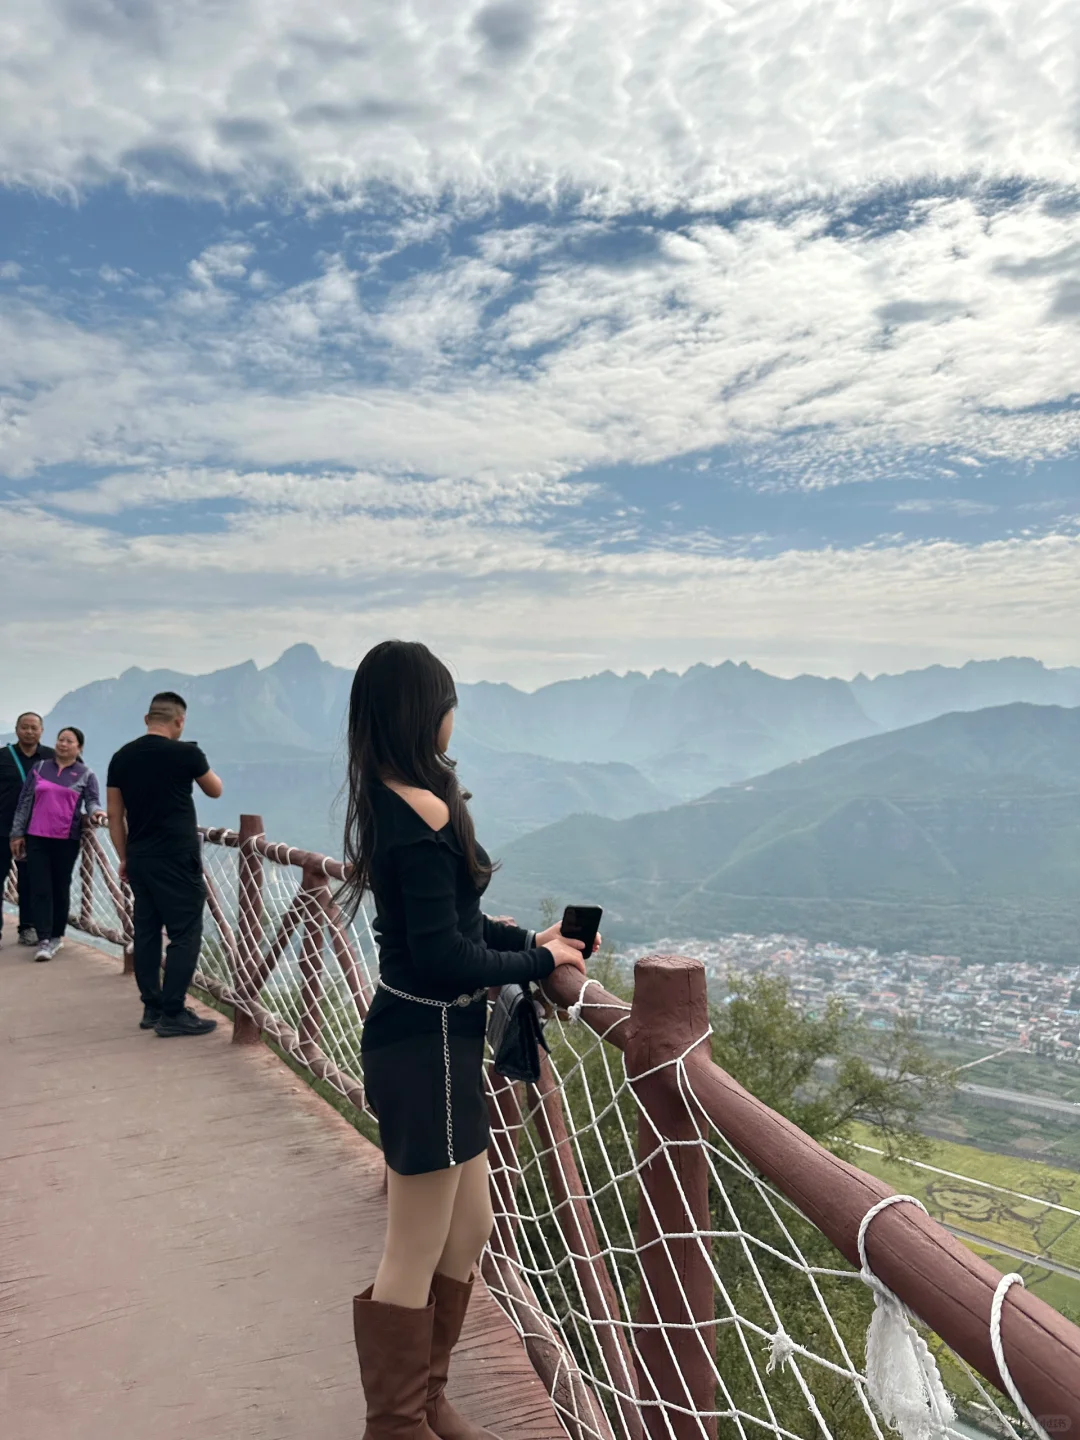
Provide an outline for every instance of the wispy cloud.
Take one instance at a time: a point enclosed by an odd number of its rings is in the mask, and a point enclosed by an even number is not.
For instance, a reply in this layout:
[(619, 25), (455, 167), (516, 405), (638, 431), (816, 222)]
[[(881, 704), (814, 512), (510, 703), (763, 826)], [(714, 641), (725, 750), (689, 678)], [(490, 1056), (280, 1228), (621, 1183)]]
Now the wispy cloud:
[(1077, 325), (1054, 311), (1054, 295), (1071, 272), (1041, 268), (1037, 261), (1069, 252), (1080, 218), (1031, 201), (987, 215), (971, 197), (927, 204), (918, 227), (870, 236), (838, 237), (818, 207), (787, 218), (652, 227), (649, 262), (602, 265), (574, 256), (575, 225), (495, 232), (433, 270), (377, 284), (331, 254), (309, 279), (254, 291), (242, 283), (259, 258), (257, 242), (214, 245), (200, 253), (157, 308), (135, 313), (99, 300), (90, 326), (59, 316), (29, 293), (6, 304), (7, 466), (15, 476), (58, 462), (125, 463), (216, 454), (250, 465), (342, 464), (455, 475), (569, 472), (587, 465), (648, 460), (725, 443), (782, 450), (816, 482), (853, 478), (868, 457), (936, 447), (1010, 456), (1064, 452), (1078, 442), (1080, 411), (1072, 402)]
[(122, 663), (200, 665), (231, 662), (250, 654), (267, 660), (293, 639), (315, 639), (329, 657), (349, 664), (380, 634), (422, 635), (445, 650), (465, 677), (511, 678), (526, 684), (603, 666), (680, 667), (736, 655), (789, 674), (802, 670), (842, 673), (1027, 651), (1035, 634), (1044, 659), (1063, 664), (1075, 658), (1075, 617), (1080, 605), (1080, 539), (1056, 536), (969, 546), (947, 542), (785, 552), (768, 558), (712, 554), (679, 545), (609, 551), (602, 543), (566, 546), (514, 521), (481, 526), (469, 515), (404, 515), (306, 502), (298, 482), (293, 502), (240, 511), (217, 533), (122, 533), (95, 522), (23, 508), (0, 542), (0, 561), (14, 593), (29, 594), (48, 575), (49, 600), (38, 612), (0, 625), (11, 685), (59, 690)]
[(950, 514), (966, 517), (994, 514), (999, 508), (995, 505), (968, 499), (942, 497), (934, 499), (920, 498), (901, 501), (892, 506), (894, 513), (901, 514)]

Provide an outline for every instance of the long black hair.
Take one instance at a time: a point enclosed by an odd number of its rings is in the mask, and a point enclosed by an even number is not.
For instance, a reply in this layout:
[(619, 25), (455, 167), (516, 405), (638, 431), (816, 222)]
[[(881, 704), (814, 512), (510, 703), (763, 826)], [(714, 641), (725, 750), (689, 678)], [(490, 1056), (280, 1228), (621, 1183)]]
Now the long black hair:
[(457, 706), (457, 693), (450, 671), (424, 644), (390, 639), (371, 648), (358, 666), (351, 689), (348, 723), (348, 792), (343, 853), (352, 870), (341, 891), (347, 909), (354, 913), (370, 883), (371, 863), (375, 842), (375, 817), (371, 797), (373, 788), (385, 778), (432, 792), (447, 804), (453, 829), (478, 887), (487, 883), (494, 867), (478, 859), (474, 827), (467, 805), (470, 795), (459, 786), (455, 762), (438, 750), (437, 738), (445, 716)]

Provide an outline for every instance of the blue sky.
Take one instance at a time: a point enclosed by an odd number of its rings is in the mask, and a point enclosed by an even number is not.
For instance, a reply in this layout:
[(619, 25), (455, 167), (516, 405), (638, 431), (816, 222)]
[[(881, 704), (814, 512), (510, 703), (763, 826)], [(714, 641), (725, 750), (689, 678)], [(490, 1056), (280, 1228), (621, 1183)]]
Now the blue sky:
[(342, 664), (388, 632), (428, 638), (465, 678), (506, 678), (527, 686), (590, 670), (746, 659), (778, 672), (854, 673), (1013, 653), (1080, 663), (1080, 91), (1073, 61), (1080, 22), (1059, 2), (898, 3), (551, 0), (254, 4), (254, 0), (46, 0), (13, 23), (0, 71), (0, 463), (0, 716), (132, 663), (204, 670), (308, 640)]

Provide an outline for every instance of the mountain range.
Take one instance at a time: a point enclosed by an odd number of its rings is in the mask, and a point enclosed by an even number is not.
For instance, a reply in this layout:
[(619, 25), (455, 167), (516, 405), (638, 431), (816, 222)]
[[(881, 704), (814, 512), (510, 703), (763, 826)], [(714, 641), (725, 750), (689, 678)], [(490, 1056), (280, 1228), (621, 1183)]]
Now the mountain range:
[(605, 932), (617, 940), (647, 942), (659, 936), (708, 938), (735, 931), (786, 931), (817, 939), (958, 954), (967, 959), (1024, 957), (1076, 963), (1080, 944), (1080, 709), (1016, 704), (947, 716), (847, 744), (681, 805), (621, 821), (578, 815), (516, 840), (504, 852), (497, 893), (499, 908), (533, 915), (542, 897), (605, 906)]
[[(142, 730), (142, 717), (153, 692), (172, 689), (182, 693), (190, 706), (186, 736), (200, 743), (227, 786), (222, 804), (199, 799), (201, 821), (236, 825), (240, 813), (262, 814), (268, 833), (297, 845), (340, 854), (343, 810), (340, 792), (344, 773), (345, 723), (352, 672), (323, 661), (310, 645), (296, 645), (262, 670), (253, 661), (198, 677), (169, 670), (129, 669), (118, 677), (91, 683), (65, 695), (44, 718), (47, 737), (67, 722), (79, 725), (87, 736), (86, 759), (104, 775), (110, 754)], [(490, 847), (499, 847), (515, 836), (581, 809), (619, 817), (671, 803), (672, 798), (630, 765), (613, 760), (566, 760), (556, 755), (525, 753), (512, 740), (512, 722), (497, 734), (511, 743), (488, 744), (471, 730), (467, 720), (478, 707), (472, 693), (488, 687), (459, 686), (463, 721), (456, 730), (453, 751), (473, 799), (478, 829)]]
[[(1068, 868), (1069, 843), (1059, 824), (1074, 777), (1064, 714), (1080, 704), (1080, 668), (1054, 669), (1019, 657), (847, 680), (804, 675), (786, 680), (734, 662), (673, 672), (599, 674), (526, 692), (506, 684), (461, 684), (453, 750), (470, 791), (480, 838), (506, 861), (497, 883), (501, 906), (534, 906), (540, 894), (570, 895), (587, 882), (609, 908), (609, 934), (644, 940), (675, 929), (703, 936), (726, 929), (822, 928), (838, 940), (853, 915), (865, 913), (862, 936), (908, 933), (894, 922), (914, 902), (939, 908), (930, 930), (953, 925), (940, 906), (967, 906), (987, 877), (1003, 870), (1001, 895), (1041, 893), (1028, 864), (1042, 834), (1060, 837), (1059, 861)], [(264, 669), (250, 662), (204, 675), (134, 669), (68, 693), (47, 716), (47, 733), (68, 722), (87, 731), (87, 758), (102, 772), (113, 749), (138, 733), (149, 696), (159, 688), (177, 688), (189, 699), (189, 736), (201, 743), (228, 785), (223, 802), (202, 802), (201, 819), (233, 825), (244, 811), (262, 814), (271, 836), (340, 854), (344, 722), (352, 671), (324, 662), (310, 645), (296, 645)], [(1032, 830), (1011, 891), (1007, 845), (976, 877), (947, 827), (980, 826), (1003, 841), (1005, 821), (1027, 836), (1038, 812), (1050, 830)], [(1048, 854), (1042, 872), (1051, 888), (1065, 885), (1058, 861)], [(886, 854), (895, 858), (888, 876), (873, 870)]]
[(662, 670), (648, 676), (634, 671), (620, 677), (608, 671), (585, 679), (559, 682), (528, 695), (508, 685), (461, 686), (461, 725), (472, 736), (497, 749), (515, 748), (569, 760), (618, 760), (638, 768), (653, 784), (676, 798), (691, 799), (710, 790), (876, 733), (910, 725), (953, 711), (968, 711), (1019, 701), (1043, 705), (1080, 706), (1080, 667), (1052, 670), (1034, 660), (1021, 658), (969, 663), (954, 669), (938, 666), (897, 675), (857, 676), (853, 681), (804, 675), (788, 679), (773, 676), (745, 664), (696, 665), (681, 675)]

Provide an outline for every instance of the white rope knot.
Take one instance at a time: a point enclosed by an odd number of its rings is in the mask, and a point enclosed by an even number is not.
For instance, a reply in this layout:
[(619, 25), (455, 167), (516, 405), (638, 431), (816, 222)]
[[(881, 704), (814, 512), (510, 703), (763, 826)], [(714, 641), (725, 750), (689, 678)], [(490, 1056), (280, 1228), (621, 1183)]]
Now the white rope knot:
[(574, 1024), (580, 1021), (585, 999), (586, 992), (590, 984), (599, 984), (594, 979), (586, 978), (583, 983), (577, 999), (567, 1010), (569, 1024)]
[(771, 1340), (769, 1347), (769, 1359), (766, 1365), (766, 1374), (772, 1374), (778, 1368), (782, 1371), (793, 1356), (797, 1353), (798, 1347), (794, 1341), (781, 1326)]
[(898, 1297), (874, 1274), (867, 1259), (866, 1238), (871, 1221), (892, 1204), (911, 1203), (927, 1214), (923, 1203), (911, 1195), (892, 1195), (874, 1204), (863, 1217), (857, 1239), (862, 1279), (874, 1293), (874, 1311), (866, 1337), (866, 1373), (868, 1393), (888, 1426), (907, 1440), (935, 1440), (945, 1435), (956, 1417), (951, 1402), (945, 1391), (935, 1359)]
[(1024, 1278), (1016, 1272), (1003, 1276), (997, 1287), (992, 1301), (990, 1323), (991, 1345), (1000, 1376), (1010, 1396), (1023, 1418), (1040, 1440), (1049, 1440), (1048, 1433), (1034, 1417), (1021, 1396), (1012, 1377), (1005, 1358), (1001, 1331), (1002, 1311), (1005, 1298), (1009, 1289), (1016, 1283), (1026, 1289)]

